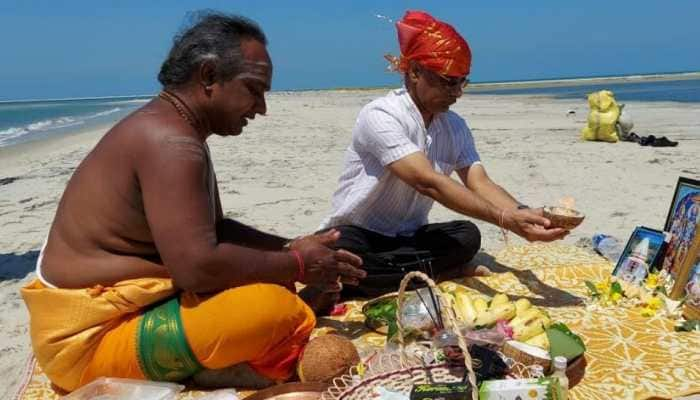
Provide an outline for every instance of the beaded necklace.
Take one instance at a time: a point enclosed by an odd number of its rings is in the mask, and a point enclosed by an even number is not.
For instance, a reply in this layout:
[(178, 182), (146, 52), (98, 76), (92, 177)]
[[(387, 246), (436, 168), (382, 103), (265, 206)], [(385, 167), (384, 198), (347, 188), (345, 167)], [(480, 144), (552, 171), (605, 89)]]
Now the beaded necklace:
[(164, 90), (159, 93), (158, 97), (166, 101), (172, 105), (176, 110), (180, 116), (199, 132), (202, 130), (203, 125), (201, 121), (185, 102), (179, 97), (174, 93), (167, 90)]

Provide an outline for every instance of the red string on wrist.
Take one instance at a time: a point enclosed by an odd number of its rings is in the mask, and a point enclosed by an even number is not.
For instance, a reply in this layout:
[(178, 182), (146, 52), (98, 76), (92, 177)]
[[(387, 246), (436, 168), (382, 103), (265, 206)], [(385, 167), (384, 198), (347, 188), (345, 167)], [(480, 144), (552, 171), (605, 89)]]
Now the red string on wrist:
[(505, 219), (506, 209), (503, 209), (500, 215), (500, 218), (499, 225), (503, 239), (505, 243), (505, 246), (508, 247), (509, 245), (507, 232), (508, 232), (505, 226)]
[(295, 256), (297, 263), (298, 268), (297, 275), (295, 280), (301, 283), (304, 279), (305, 273), (305, 267), (303, 259), (299, 251), (297, 250), (291, 250), (288, 252), (292, 254)]

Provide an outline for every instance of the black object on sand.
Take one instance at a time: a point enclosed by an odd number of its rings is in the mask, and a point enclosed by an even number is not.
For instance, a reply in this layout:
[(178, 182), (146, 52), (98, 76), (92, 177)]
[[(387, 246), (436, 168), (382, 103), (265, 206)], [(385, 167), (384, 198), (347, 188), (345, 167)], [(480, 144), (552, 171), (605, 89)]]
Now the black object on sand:
[(678, 145), (678, 141), (672, 141), (664, 136), (658, 138), (654, 135), (644, 136), (638, 136), (636, 133), (632, 132), (627, 137), (628, 141), (633, 141), (638, 143), (642, 146), (661, 147), (674, 147)]

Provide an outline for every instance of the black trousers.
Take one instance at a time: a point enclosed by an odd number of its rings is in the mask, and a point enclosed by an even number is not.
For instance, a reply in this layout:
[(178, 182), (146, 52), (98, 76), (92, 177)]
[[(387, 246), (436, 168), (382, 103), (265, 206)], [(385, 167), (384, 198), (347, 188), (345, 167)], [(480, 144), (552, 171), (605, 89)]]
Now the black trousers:
[(369, 274), (361, 282), (359, 287), (345, 286), (343, 290), (343, 297), (372, 297), (398, 290), (399, 283), (407, 272), (419, 270), (434, 278), (445, 271), (464, 265), (474, 257), (480, 248), (481, 242), (481, 235), (475, 224), (467, 221), (451, 221), (453, 222), (428, 224), (420, 228), (411, 236), (388, 237), (356, 226), (344, 225), (333, 227), (341, 232), (341, 236), (334, 247), (348, 250), (363, 258), (363, 269)]

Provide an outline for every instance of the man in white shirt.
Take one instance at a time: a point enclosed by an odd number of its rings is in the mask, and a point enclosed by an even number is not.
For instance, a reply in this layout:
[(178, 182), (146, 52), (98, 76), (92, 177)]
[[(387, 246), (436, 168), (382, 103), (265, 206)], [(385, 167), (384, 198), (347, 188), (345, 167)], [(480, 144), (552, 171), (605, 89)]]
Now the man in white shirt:
[[(397, 25), (402, 56), (396, 62), (398, 70), (404, 74), (405, 87), (372, 102), (362, 109), (352, 133), (352, 141), (346, 153), (343, 170), (332, 202), (333, 212), (321, 225), (322, 229), (335, 228), (342, 233), (336, 246), (353, 252), (363, 257), (363, 266), (369, 276), (362, 281), (359, 290), (345, 295), (373, 295), (397, 289), (399, 281), (406, 272), (418, 269), (435, 276), (444, 271), (462, 266), (472, 259), (481, 246), (479, 229), (470, 221), (456, 221), (438, 224), (428, 224), (428, 215), (434, 201), (464, 215), (492, 223), (530, 240), (551, 241), (564, 237), (569, 232), (559, 228), (548, 229), (550, 222), (542, 216), (541, 210), (534, 210), (522, 205), (489, 178), (476, 150), (471, 133), (465, 121), (449, 109), (461, 95), (468, 82), (471, 54), (466, 41), (450, 26), (422, 12), (409, 11)], [(450, 178), (452, 171), (457, 173), (463, 185)]]

